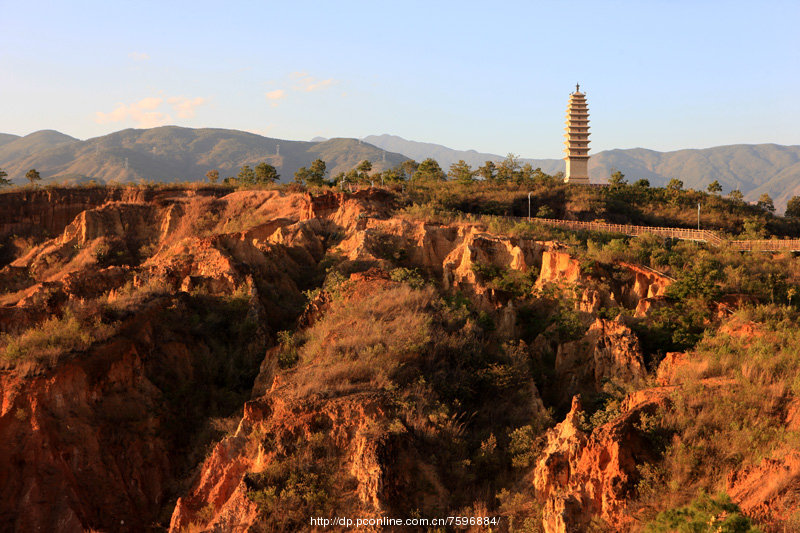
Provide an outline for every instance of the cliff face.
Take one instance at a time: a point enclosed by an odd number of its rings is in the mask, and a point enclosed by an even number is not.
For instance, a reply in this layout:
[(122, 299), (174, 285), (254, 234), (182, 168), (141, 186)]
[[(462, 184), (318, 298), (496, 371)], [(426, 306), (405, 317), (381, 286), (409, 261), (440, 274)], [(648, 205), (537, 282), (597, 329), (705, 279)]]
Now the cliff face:
[(152, 203), (180, 198), (190, 198), (198, 196), (219, 196), (225, 193), (221, 190), (212, 188), (198, 188), (194, 189), (178, 188), (150, 189), (142, 188), (84, 187), (86, 188), (55, 188), (24, 190), (16, 192), (0, 194), (0, 238), (10, 234), (44, 230), (48, 235), (55, 235), (61, 232), (77, 215), (86, 210), (98, 207), (108, 202), (143, 203)]
[[(0, 516), (16, 530), (69, 531), (84, 528), (141, 532), (170, 512), (178, 480), (190, 466), (199, 440), (207, 439), (206, 417), (223, 415), (237, 396), (247, 396), (269, 342), (277, 329), (291, 323), (301, 310), (303, 273), (314, 268), (323, 248), (319, 237), (301, 218), (295, 206), (289, 208), (294, 219), (285, 219), (286, 197), (256, 192), (215, 201), (211, 217), (198, 232), (197, 211), (211, 199), (190, 194), (154, 201), (132, 198), (133, 202), (115, 201), (81, 211), (55, 238), (44, 241), (0, 271), (0, 282), (5, 290), (0, 323), (5, 332), (22, 334), (18, 342), (6, 345), (1, 376), (0, 454), (4, 462)], [(264, 220), (247, 232), (220, 232), (224, 213), (232, 218), (250, 215), (240, 206), (245, 204), (275, 215), (277, 221)], [(64, 222), (50, 213), (48, 223), (54, 228)], [(80, 202), (100, 202), (101, 198), (83, 194)], [(289, 200), (304, 203), (302, 195)]]
[[(334, 471), (325, 473), (345, 483), (327, 496), (335, 498), (337, 507), (346, 508), (363, 518), (376, 518), (393, 510), (391, 501), (412, 488), (408, 478), (414, 473), (403, 471), (403, 466), (419, 469), (426, 467), (424, 458), (414, 450), (413, 443), (406, 437), (384, 432), (375, 433), (375, 428), (385, 424), (386, 399), (368, 393), (332, 400), (312, 400), (284, 402), (272, 394), (248, 403), (236, 433), (220, 442), (205, 462), (191, 491), (177, 502), (170, 524), (170, 532), (199, 526), (208, 529), (243, 531), (264, 519), (263, 511), (278, 510), (268, 498), (280, 499), (274, 488), (283, 480), (271, 478), (273, 471), (283, 466), (282, 459), (294, 449), (302, 449), (310, 441), (325, 452), (325, 466), (335, 463)], [(281, 529), (294, 529), (303, 525), (300, 521), (282, 520), (280, 516), (271, 516)], [(275, 439), (275, 444), (270, 446), (264, 436)], [(287, 515), (296, 513), (297, 509), (285, 509)]]
[[(175, 438), (170, 436), (169, 419), (179, 417), (179, 405), (164, 405), (165, 386), (185, 387), (192, 383), (198, 362), (190, 351), (200, 348), (189, 339), (182, 339), (160, 346), (155, 342), (118, 339), (98, 346), (79, 360), (66, 363), (45, 375), (25, 378), (12, 372), (5, 372), (0, 383), (3, 404), (0, 421), (0, 450), (4, 463), (0, 512), (4, 524), (20, 531), (74, 531), (89, 527), (127, 531), (141, 531), (158, 518), (157, 511), (166, 503), (177, 460)], [(142, 339), (148, 330), (152, 333), (156, 309), (150, 309), (129, 325), (130, 333)], [(159, 373), (169, 371), (174, 378), (165, 384)], [(168, 359), (176, 368), (166, 368), (161, 358)]]
[(582, 339), (565, 343), (558, 346), (555, 363), (555, 370), (561, 390), (562, 401), (575, 394), (590, 392), (601, 393), (604, 383), (615, 380), (628, 384), (637, 384), (642, 382), (646, 375), (642, 354), (637, 337), (633, 333), (624, 323), (619, 316), (616, 320), (596, 319)]
[(545, 500), (543, 519), (544, 530), (549, 533), (586, 530), (594, 517), (600, 517), (615, 530), (629, 530), (633, 518), (627, 508), (629, 502), (636, 494), (636, 483), (641, 478), (636, 466), (656, 457), (651, 446), (637, 428), (643, 415), (654, 410), (658, 405), (651, 401), (632, 405), (614, 420), (587, 434), (581, 404), (577, 396), (573, 401), (571, 410), (563, 421), (547, 432), (544, 451), (533, 472), (533, 483), (538, 495)]

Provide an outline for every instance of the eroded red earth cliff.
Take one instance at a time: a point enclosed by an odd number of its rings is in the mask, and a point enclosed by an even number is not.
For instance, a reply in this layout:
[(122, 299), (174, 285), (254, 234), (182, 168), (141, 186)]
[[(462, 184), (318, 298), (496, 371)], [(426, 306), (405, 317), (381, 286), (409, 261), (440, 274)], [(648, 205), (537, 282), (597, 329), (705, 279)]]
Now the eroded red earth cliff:
[[(396, 214), (396, 197), (380, 190), (312, 195), (277, 191), (72, 189), (1, 195), (0, 227), (11, 246), (0, 274), (0, 331), (6, 334), (0, 384), (0, 522), (7, 531), (307, 530), (309, 515), (339, 512), (359, 517), (518, 513), (516, 525), (531, 517), (547, 532), (578, 531), (600, 524), (613, 531), (635, 530), (642, 467), (659, 459), (646, 431), (653, 412), (667, 412), (688, 368), (702, 377), (708, 363), (688, 353), (669, 353), (658, 370), (650, 368), (631, 324), (667, 303), (666, 289), (674, 280), (636, 264), (585, 265), (561, 243), (493, 233), (480, 223), (441, 224)], [(730, 472), (727, 490), (745, 511), (769, 524), (789, 516), (798, 474), (793, 454)], [(595, 400), (622, 383), (637, 389), (593, 427), (576, 396)], [(724, 378), (700, 379), (701, 391), (729, 385)], [(756, 482), (765, 476), (776, 481), (766, 488)], [(787, 406), (787, 428), (797, 418)]]

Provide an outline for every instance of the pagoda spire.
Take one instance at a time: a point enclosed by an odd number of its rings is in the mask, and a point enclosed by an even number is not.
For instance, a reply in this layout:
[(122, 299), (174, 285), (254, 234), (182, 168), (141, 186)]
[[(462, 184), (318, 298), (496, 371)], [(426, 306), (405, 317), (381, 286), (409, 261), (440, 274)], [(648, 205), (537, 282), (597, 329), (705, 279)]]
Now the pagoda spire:
[(589, 158), (589, 114), (585, 94), (581, 93), (579, 84), (576, 84), (576, 91), (570, 95), (567, 109), (565, 142), (566, 150), (566, 173), (564, 181), (568, 183), (589, 184), (588, 162)]

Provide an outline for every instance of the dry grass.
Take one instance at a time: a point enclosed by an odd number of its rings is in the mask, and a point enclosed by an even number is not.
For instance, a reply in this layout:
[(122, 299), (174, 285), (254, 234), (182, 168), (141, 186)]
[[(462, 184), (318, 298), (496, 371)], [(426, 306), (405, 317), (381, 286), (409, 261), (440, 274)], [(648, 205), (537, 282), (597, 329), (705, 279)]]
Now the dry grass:
[(766, 458), (781, 458), (787, 449), (800, 449), (800, 432), (786, 427), (785, 406), (800, 394), (800, 330), (796, 313), (788, 308), (766, 306), (740, 312), (735, 323), (749, 323), (753, 318), (761, 320), (755, 333), (745, 330), (707, 334), (690, 356), (690, 362), (673, 380), (679, 387), (673, 397), (673, 404), (652, 420), (651, 430), (665, 450), (663, 459), (656, 469), (659, 473), (655, 485), (664, 484), (664, 489), (648, 490), (648, 505), (662, 509), (685, 504), (702, 490), (712, 492), (725, 489), (727, 473), (749, 465), (756, 465)]
[(116, 319), (101, 319), (102, 315), (121, 316), (134, 313), (145, 304), (158, 296), (171, 293), (171, 289), (162, 279), (152, 278), (137, 287), (131, 280), (115, 291), (89, 300), (70, 302), (60, 316), (53, 316), (16, 335), (6, 334), (0, 335), (0, 366), (7, 368), (15, 368), (24, 373), (30, 370), (37, 370), (43, 366), (54, 366), (61, 358), (70, 353), (85, 351), (95, 343), (104, 341), (116, 334), (122, 322)]
[(306, 342), (299, 350), (300, 364), (297, 370), (300, 386), (297, 392), (302, 395), (321, 390), (338, 393), (367, 386), (373, 390), (389, 386), (391, 373), (400, 364), (415, 357), (431, 339), (430, 309), (437, 296), (432, 288), (416, 290), (404, 284), (390, 284), (366, 294), (359, 294), (357, 285), (353, 292), (334, 303), (323, 319), (314, 324), (305, 334)]
[(94, 342), (107, 339), (115, 333), (116, 329), (114, 325), (102, 323), (99, 318), (90, 319), (86, 317), (80, 318), (68, 310), (63, 316), (51, 318), (37, 326), (27, 330), (18, 336), (4, 335), (0, 336), (0, 360), (5, 367), (14, 367), (24, 361), (33, 361), (38, 364), (45, 363), (53, 365), (64, 355), (71, 352), (87, 350)]

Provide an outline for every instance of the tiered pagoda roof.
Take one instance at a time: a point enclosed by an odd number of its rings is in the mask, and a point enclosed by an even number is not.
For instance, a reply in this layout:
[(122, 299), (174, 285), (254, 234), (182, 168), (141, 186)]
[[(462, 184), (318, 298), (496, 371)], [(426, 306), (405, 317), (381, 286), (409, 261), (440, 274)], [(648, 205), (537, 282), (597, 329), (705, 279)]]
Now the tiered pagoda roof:
[(576, 86), (576, 91), (570, 95), (567, 109), (565, 135), (566, 159), (571, 158), (589, 159), (589, 130), (588, 107), (585, 94), (580, 92), (579, 86)]

